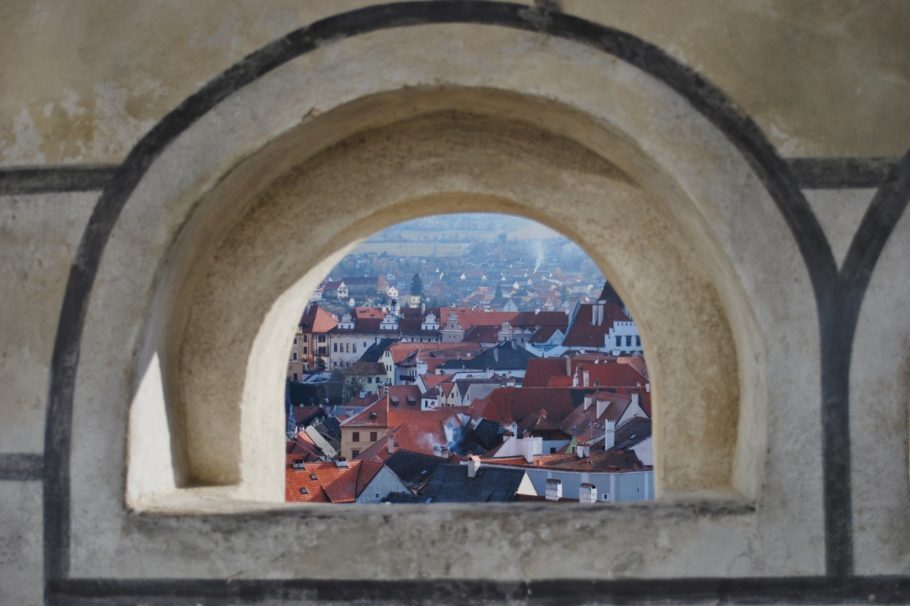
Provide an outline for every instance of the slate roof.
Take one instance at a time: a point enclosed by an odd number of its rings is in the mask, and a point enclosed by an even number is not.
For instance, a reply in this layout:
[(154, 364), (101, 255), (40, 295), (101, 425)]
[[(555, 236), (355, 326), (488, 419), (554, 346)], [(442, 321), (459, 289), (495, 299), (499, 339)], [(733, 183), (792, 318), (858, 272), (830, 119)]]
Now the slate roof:
[(515, 346), (511, 343), (506, 342), (485, 350), (468, 360), (449, 360), (439, 366), (444, 369), (450, 371), (459, 370), (525, 370), (530, 360), (537, 358), (522, 347)]
[(466, 441), (474, 443), (486, 450), (489, 450), (502, 443), (502, 432), (500, 424), (486, 419), (482, 419), (468, 436)]
[(652, 436), (652, 424), (650, 419), (639, 417), (633, 417), (624, 423), (616, 429), (615, 434), (614, 447), (610, 450), (627, 450), (633, 448), (640, 443)]
[(395, 339), (387, 338), (383, 338), (378, 342), (370, 345), (360, 358), (359, 362), (379, 362), (387, 349), (397, 341)]
[(427, 502), (505, 502), (515, 500), (515, 495), (525, 474), (524, 470), (496, 468), (481, 465), (473, 479), (468, 477), (468, 466), (459, 464), (442, 464), (437, 468), (430, 481), (419, 494)]
[(402, 481), (408, 487), (414, 489), (422, 487), (432, 476), (440, 464), (444, 463), (445, 459), (438, 457), (407, 450), (399, 450), (386, 458), (385, 463)]

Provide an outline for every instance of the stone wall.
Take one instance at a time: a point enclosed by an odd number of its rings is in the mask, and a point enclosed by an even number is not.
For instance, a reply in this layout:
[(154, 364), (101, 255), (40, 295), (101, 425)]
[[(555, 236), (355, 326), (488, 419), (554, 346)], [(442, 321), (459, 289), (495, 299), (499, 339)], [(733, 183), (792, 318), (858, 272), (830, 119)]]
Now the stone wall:
[[(910, 158), (910, 6), (901, 2), (643, 3), (571, 1), (523, 5), (434, 2), (273, 2), (107, 3), (8, 2), (1, 8), (0, 183), (0, 349), (0, 603), (279, 603), (286, 601), (584, 602), (617, 600), (910, 601), (910, 354), (910, 317), (904, 304), (910, 282)], [(481, 210), (516, 213), (545, 223), (577, 241), (600, 264), (638, 320), (654, 378), (657, 501), (646, 503), (566, 507), (525, 504), (490, 506), (310, 507), (279, 504), (282, 423), (276, 406), (290, 345), (283, 342), (303, 300), (352, 240), (401, 220), (430, 213)], [(312, 235), (304, 245), (293, 233), (302, 220)]]

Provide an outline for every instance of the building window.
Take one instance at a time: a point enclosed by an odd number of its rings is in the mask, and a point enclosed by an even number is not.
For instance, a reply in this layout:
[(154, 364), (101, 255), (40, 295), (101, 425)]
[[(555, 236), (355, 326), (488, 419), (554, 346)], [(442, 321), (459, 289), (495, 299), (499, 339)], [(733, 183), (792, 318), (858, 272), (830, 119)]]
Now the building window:
[(292, 357), (293, 361), (297, 361), (298, 359), (298, 355), (296, 351), (294, 352), (292, 352)]
[(308, 340), (308, 335), (304, 334), (302, 338), (303, 338), (303, 342), (306, 343)]
[(333, 352), (336, 353), (337, 353), (337, 342), (333, 342)]
[(305, 344), (303, 347), (303, 355), (307, 355), (308, 353), (308, 348)]
[(357, 353), (357, 348), (356, 343), (353, 343), (352, 346), (353, 353)]
[(318, 342), (320, 343), (324, 343), (326, 340), (326, 336), (321, 334), (322, 335), (318, 335)]
[(378, 439), (378, 432), (377, 432), (373, 431), (375, 432), (370, 432), (370, 441), (372, 442), (376, 442)]
[(299, 494), (305, 495), (309, 494), (307, 487), (300, 487), (299, 491), (301, 493)]
[(352, 449), (351, 453), (351, 457), (352, 459), (357, 457), (360, 453), (360, 450), (356, 449)]
[(616, 347), (620, 347), (622, 343), (622, 339), (621, 336), (616, 336), (615, 339), (615, 343)]
[(639, 347), (641, 346), (641, 340), (640, 336), (637, 336), (635, 337), (636, 341), (636, 346)]
[(293, 373), (293, 381), (297, 381), (298, 379), (298, 375), (297, 373)]
[(296, 345), (298, 344), (298, 339), (296, 336), (293, 340), (293, 344)]
[(627, 336), (626, 339), (626, 346), (629, 347), (630, 347), (632, 342), (632, 338), (631, 336)]
[(360, 440), (360, 436), (359, 432), (353, 432), (352, 435), (352, 441), (355, 442), (359, 442)]

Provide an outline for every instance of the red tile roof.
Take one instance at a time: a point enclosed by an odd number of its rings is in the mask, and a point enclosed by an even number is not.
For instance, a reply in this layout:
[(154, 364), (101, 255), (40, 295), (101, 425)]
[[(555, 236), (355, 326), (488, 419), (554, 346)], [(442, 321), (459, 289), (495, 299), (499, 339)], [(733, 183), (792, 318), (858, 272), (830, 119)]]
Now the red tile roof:
[[(578, 377), (578, 386), (630, 387), (643, 387), (648, 381), (636, 368), (628, 364), (621, 364), (614, 362), (608, 362), (599, 364), (588, 362), (580, 362), (574, 365), (573, 371)], [(582, 382), (585, 370), (589, 375), (589, 381), (587, 385)]]
[(332, 330), (336, 326), (338, 321), (336, 317), (317, 305), (309, 305), (305, 311), (300, 321), (300, 327), (303, 332), (308, 333), (326, 333)]
[(564, 347), (582, 347), (601, 348), (605, 346), (605, 336), (615, 321), (626, 321), (630, 320), (621, 307), (614, 303), (606, 302), (604, 306), (604, 317), (603, 322), (596, 326), (592, 324), (592, 314), (595, 304), (581, 304), (578, 309), (574, 320), (563, 342)]
[(431, 389), (443, 382), (448, 382), (452, 380), (453, 375), (449, 374), (426, 374), (421, 376), (424, 383), (428, 389)]
[(567, 389), (549, 388), (505, 387), (494, 390), (487, 397), (473, 401), (469, 408), (471, 416), (475, 418), (480, 417), (507, 424), (513, 422), (521, 423), (525, 418), (533, 414), (538, 414), (541, 409), (546, 410), (548, 418), (554, 423), (558, 423), (574, 410), (572, 399), (572, 390)]
[(501, 328), (498, 324), (494, 326), (473, 326), (466, 331), (463, 338), (463, 342), (492, 343), (498, 342), (498, 336)]
[(529, 360), (525, 375), (522, 383), (523, 387), (548, 387), (549, 379), (554, 376), (565, 376), (567, 364), (565, 358), (537, 358)]
[(471, 326), (501, 326), (502, 323), (507, 321), (511, 323), (518, 315), (518, 312), (503, 312), (487, 311), (465, 308), (442, 308), (440, 311), (440, 325), (445, 326), (451, 313), (456, 313), (460, 324), (463, 329), (467, 331)]
[[(306, 464), (303, 469), (294, 469), (289, 466), (286, 470), (286, 502), (316, 502), (353, 503), (384, 465), (378, 462), (357, 460), (348, 462), (346, 467), (340, 467), (333, 462)], [(300, 488), (306, 488), (306, 494), (301, 493)]]

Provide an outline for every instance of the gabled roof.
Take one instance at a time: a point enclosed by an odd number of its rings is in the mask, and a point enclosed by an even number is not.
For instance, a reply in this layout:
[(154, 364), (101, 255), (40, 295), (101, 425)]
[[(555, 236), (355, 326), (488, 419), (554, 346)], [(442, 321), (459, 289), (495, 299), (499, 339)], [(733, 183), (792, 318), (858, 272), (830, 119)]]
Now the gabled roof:
[(530, 342), (535, 343), (543, 343), (547, 341), (558, 331), (564, 331), (560, 334), (564, 334), (565, 328), (561, 327), (543, 326), (536, 331), (531, 337)]
[(621, 307), (614, 303), (606, 302), (603, 306), (603, 321), (598, 325), (592, 325), (593, 309), (596, 304), (579, 304), (576, 314), (563, 342), (563, 346), (570, 347), (580, 347), (601, 348), (605, 347), (605, 337), (615, 321), (631, 321)]
[(326, 333), (332, 330), (336, 326), (338, 321), (336, 317), (318, 305), (311, 305), (306, 308), (300, 321), (299, 325), (303, 333)]
[(387, 338), (382, 338), (376, 343), (370, 345), (361, 357), (359, 361), (364, 362), (379, 362), (383, 356), (384, 352), (396, 342), (395, 339)]
[(449, 374), (426, 374), (421, 376), (423, 381), (427, 388), (431, 389), (442, 382), (451, 381), (453, 375)]
[[(304, 464), (303, 469), (295, 469), (290, 466), (286, 469), (286, 501), (297, 502), (353, 503), (363, 490), (381, 469), (383, 465), (377, 462), (356, 460), (347, 462), (346, 466), (339, 466), (334, 462)], [(301, 493), (300, 487), (306, 487), (306, 494)]]
[(474, 478), (468, 477), (468, 466), (459, 464), (444, 464), (439, 466), (430, 481), (419, 495), (430, 502), (504, 502), (513, 500), (525, 475), (524, 470), (496, 468), (481, 465)]

